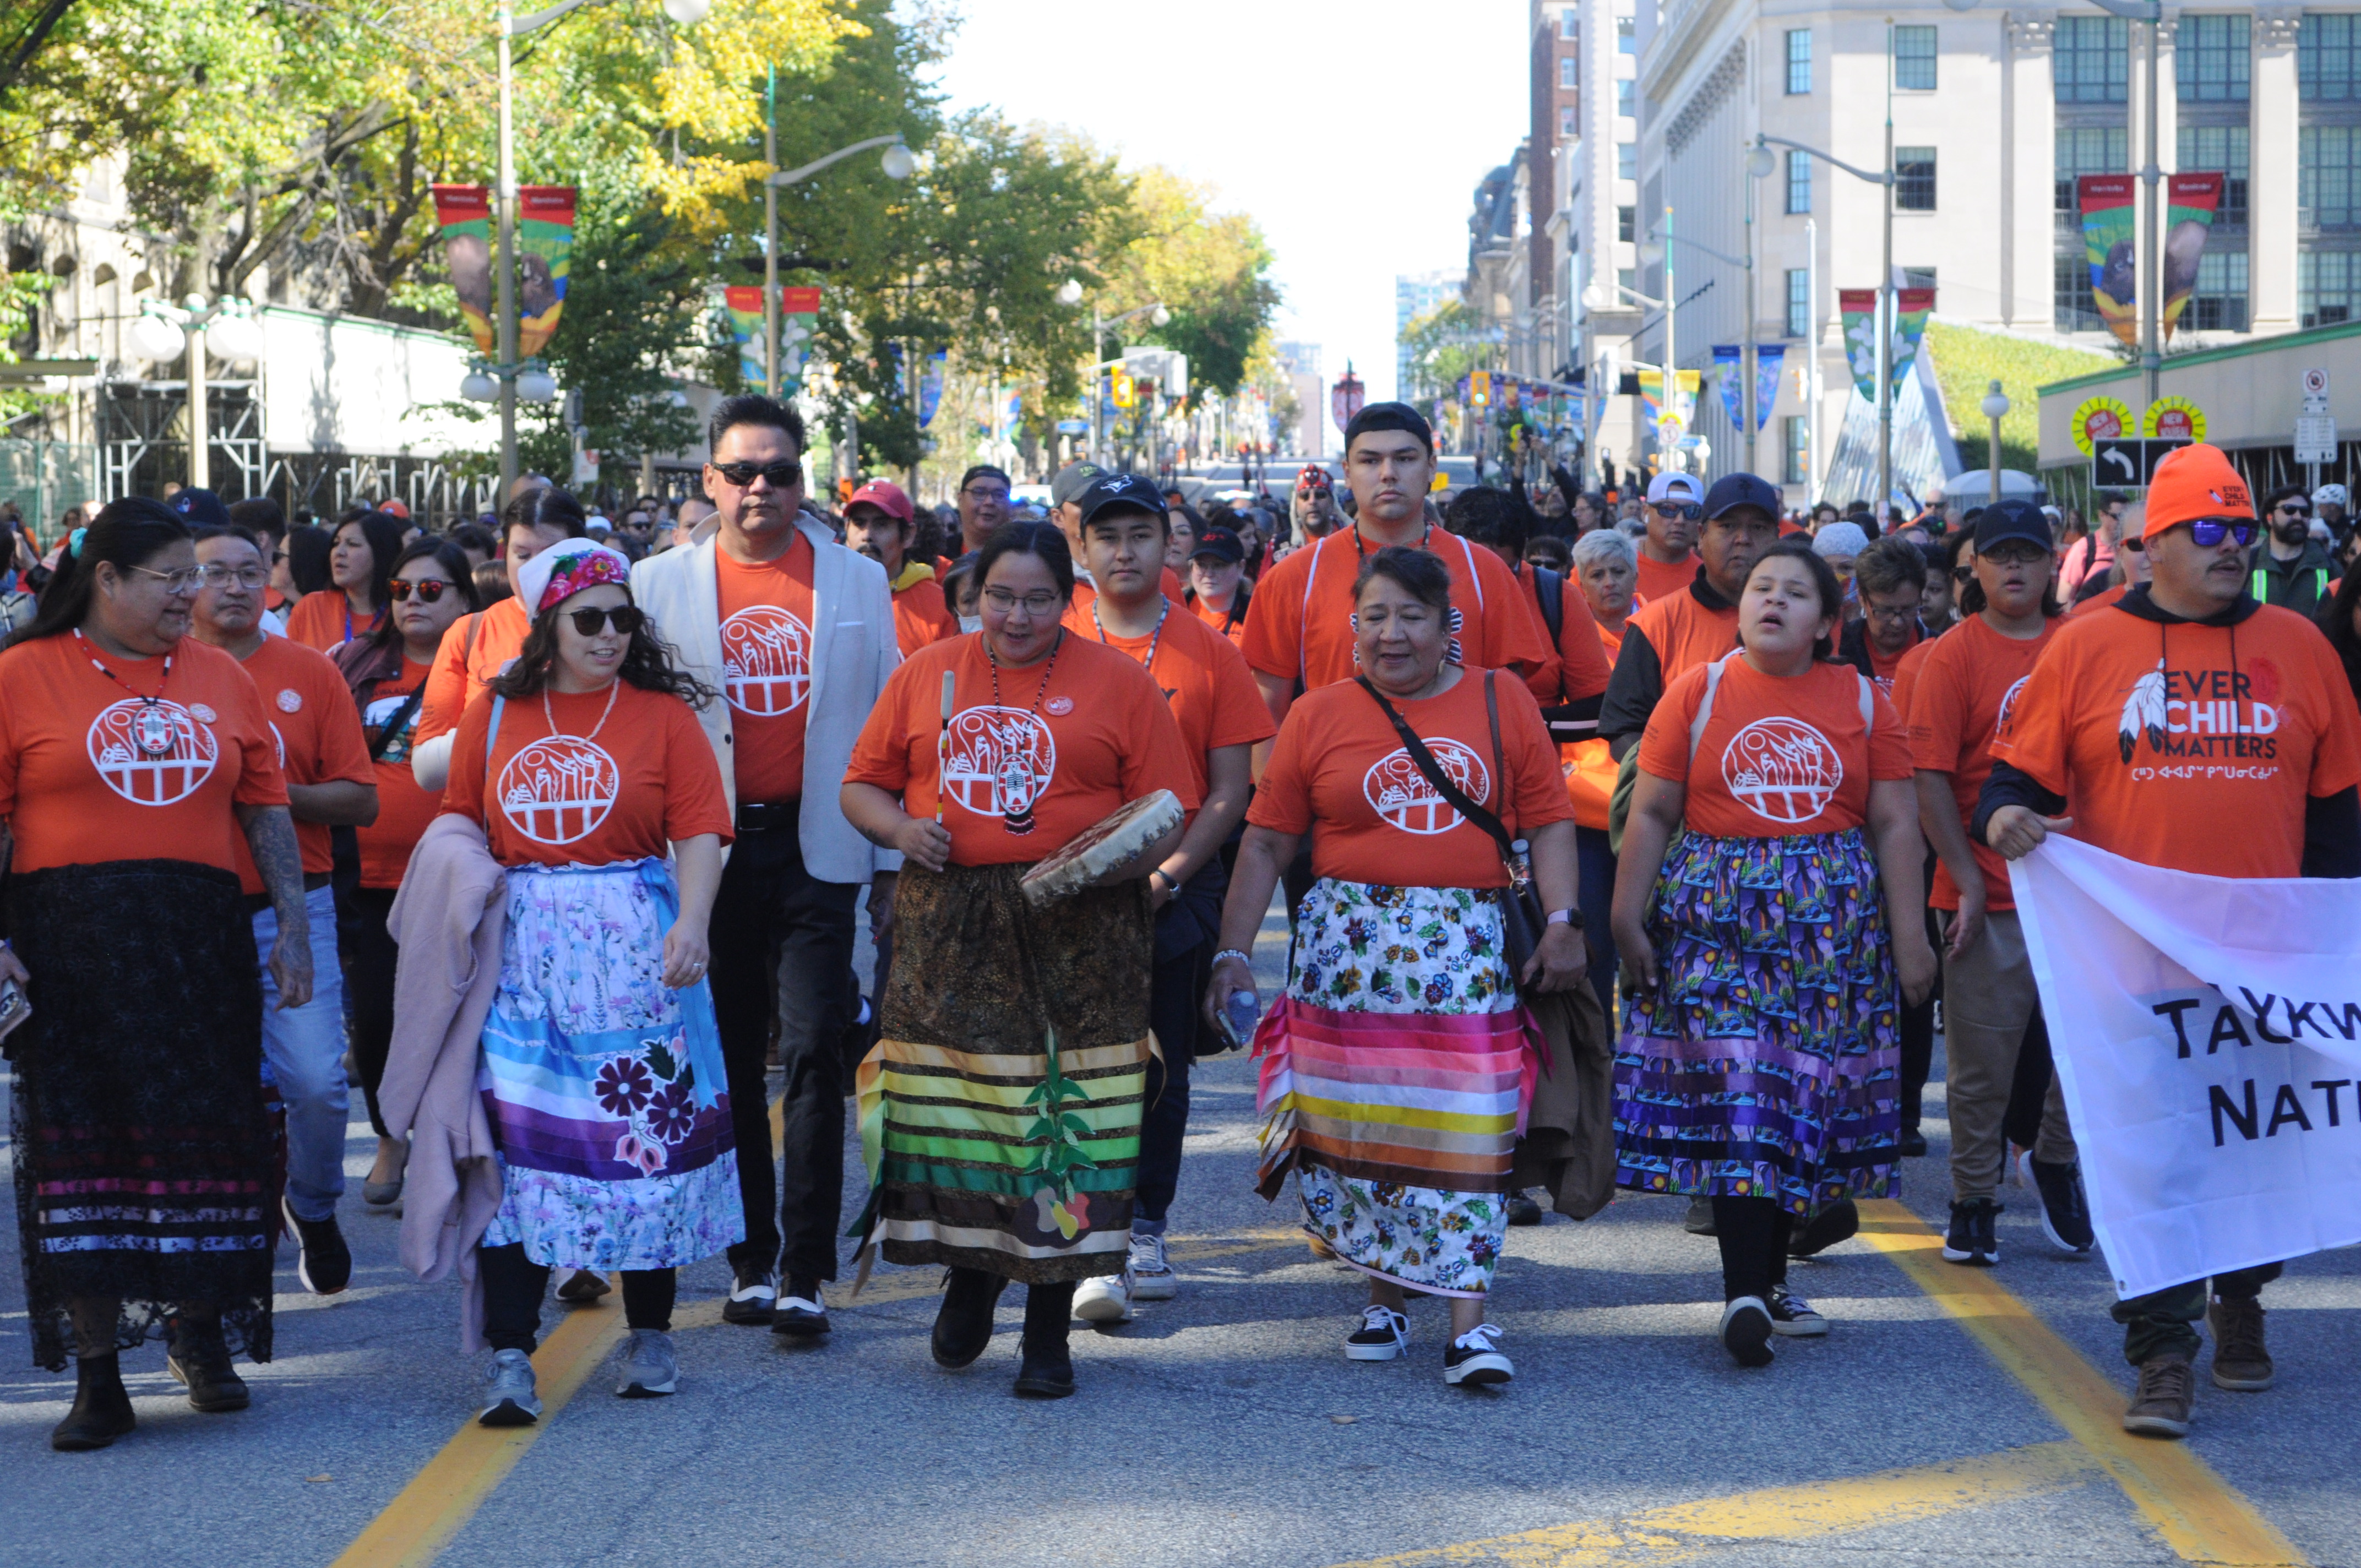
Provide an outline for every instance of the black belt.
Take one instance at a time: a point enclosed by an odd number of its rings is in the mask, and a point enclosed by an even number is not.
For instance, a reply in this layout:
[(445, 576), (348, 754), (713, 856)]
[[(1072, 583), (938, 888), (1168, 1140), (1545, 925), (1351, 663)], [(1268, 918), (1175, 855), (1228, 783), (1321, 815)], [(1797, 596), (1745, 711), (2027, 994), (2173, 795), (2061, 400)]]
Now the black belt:
[(757, 834), (796, 827), (799, 818), (800, 797), (792, 797), (783, 801), (765, 803), (740, 801), (736, 808), (734, 826), (737, 835)]
[[(305, 872), (302, 880), (305, 894), (330, 886), (333, 872)], [(260, 913), (272, 908), (270, 895), (266, 892), (244, 895), (249, 914)]]

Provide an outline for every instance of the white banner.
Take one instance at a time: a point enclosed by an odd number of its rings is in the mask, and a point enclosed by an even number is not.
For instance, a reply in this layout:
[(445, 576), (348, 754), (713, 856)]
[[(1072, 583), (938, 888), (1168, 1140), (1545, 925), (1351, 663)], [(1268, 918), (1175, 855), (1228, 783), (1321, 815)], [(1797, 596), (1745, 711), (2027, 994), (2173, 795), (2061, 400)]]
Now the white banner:
[(2010, 873), (2081, 1157), (2095, 1228), (2121, 1297), (2143, 1294), (2196, 1278), (2361, 1241), (2361, 881), (2224, 879), (2151, 868), (2054, 835)]

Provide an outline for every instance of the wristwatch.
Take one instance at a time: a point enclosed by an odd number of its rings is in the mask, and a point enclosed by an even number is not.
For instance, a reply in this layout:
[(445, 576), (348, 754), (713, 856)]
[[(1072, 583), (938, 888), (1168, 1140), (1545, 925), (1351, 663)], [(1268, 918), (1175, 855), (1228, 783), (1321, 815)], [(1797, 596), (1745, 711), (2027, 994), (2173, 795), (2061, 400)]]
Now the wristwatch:
[(1577, 930), (1585, 929), (1585, 921), (1581, 910), (1575, 908), (1565, 908), (1549, 912), (1546, 917), (1546, 924), (1565, 924)]

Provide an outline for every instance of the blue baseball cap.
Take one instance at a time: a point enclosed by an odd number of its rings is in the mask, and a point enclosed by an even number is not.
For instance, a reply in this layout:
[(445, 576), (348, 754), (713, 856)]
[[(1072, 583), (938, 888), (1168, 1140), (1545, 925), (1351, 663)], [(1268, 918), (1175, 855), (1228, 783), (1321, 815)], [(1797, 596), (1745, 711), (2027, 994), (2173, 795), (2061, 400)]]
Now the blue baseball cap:
[(184, 488), (167, 499), (166, 506), (186, 521), (191, 528), (230, 526), (232, 521), (226, 506), (214, 491), (208, 488)]
[(1762, 510), (1772, 522), (1776, 523), (1784, 509), (1784, 501), (1779, 489), (1759, 477), (1749, 473), (1741, 472), (1727, 475), (1714, 483), (1707, 493), (1704, 503), (1707, 520), (1715, 520), (1741, 506), (1751, 506)]

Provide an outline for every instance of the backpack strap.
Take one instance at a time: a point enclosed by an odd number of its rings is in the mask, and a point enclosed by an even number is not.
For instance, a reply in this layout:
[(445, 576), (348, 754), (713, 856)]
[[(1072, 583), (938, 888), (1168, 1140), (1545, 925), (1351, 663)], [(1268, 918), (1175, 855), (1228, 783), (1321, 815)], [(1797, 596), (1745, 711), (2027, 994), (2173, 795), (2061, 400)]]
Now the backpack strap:
[(1546, 625), (1554, 651), (1562, 641), (1564, 622), (1564, 577), (1552, 569), (1535, 565), (1532, 566), (1539, 608)]
[(493, 782), (492, 764), (498, 733), (504, 710), (506, 697), (496, 694), (489, 722), (486, 744), (485, 784), (485, 809), (488, 816), (492, 808)]
[(1856, 671), (1859, 685), (1859, 709), (1864, 727), (1865, 736), (1873, 729), (1876, 691), (1872, 678)]

